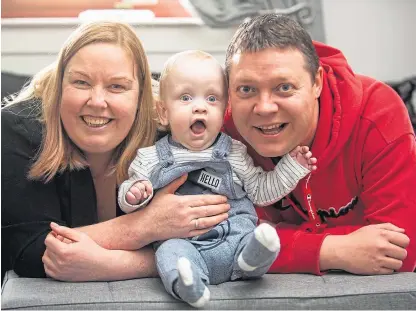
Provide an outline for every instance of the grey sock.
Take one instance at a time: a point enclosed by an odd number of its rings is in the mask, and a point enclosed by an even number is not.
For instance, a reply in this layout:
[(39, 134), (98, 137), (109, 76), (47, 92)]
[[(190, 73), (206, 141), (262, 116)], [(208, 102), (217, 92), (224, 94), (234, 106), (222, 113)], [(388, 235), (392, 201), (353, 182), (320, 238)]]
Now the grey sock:
[(175, 291), (180, 298), (184, 301), (195, 307), (200, 308), (204, 306), (208, 302), (210, 298), (210, 293), (208, 289), (202, 279), (198, 271), (191, 263), (187, 258), (181, 257), (178, 261), (177, 266), (179, 274), (179, 278), (175, 284)]
[[(247, 272), (249, 276), (260, 276), (266, 272), (276, 258), (280, 250), (280, 240), (276, 232), (275, 228), (265, 223), (263, 223), (257, 227), (238, 257), (238, 264), (241, 269)], [(256, 268), (264, 268), (259, 270), (260, 275), (256, 275)]]

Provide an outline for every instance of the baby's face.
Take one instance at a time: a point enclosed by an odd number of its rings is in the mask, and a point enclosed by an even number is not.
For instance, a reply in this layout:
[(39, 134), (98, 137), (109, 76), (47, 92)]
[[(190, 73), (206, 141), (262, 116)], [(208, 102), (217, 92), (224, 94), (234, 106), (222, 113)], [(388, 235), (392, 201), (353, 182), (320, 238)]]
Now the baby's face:
[(220, 66), (214, 59), (201, 59), (190, 57), (186, 59), (184, 58), (178, 60), (167, 76), (163, 97), (163, 101), (173, 140), (181, 144), (188, 149), (196, 151), (203, 150), (211, 146), (215, 140), (222, 127), (227, 98), (223, 74)]

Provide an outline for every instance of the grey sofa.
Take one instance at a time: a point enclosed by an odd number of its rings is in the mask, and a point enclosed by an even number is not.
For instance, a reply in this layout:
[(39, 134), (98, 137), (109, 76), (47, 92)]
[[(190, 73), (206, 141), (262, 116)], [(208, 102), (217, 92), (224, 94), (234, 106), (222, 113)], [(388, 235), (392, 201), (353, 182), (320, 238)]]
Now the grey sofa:
[[(236, 310), (247, 309), (375, 309), (416, 309), (416, 273), (404, 273), (380, 276), (359, 276), (341, 273), (329, 273), (323, 276), (316, 276), (304, 274), (269, 274), (259, 279), (247, 281), (237, 281), (209, 287), (211, 292), (211, 301), (205, 309), (232, 309)], [(64, 309), (103, 310), (111, 309), (132, 310), (167, 309), (192, 309), (188, 305), (176, 300), (166, 293), (160, 279), (155, 278), (110, 282), (96, 282), (74, 283), (61, 282), (50, 279), (39, 279), (21, 278), (9, 270), (4, 279), (2, 290), (1, 309), (6, 310), (25, 309), (60, 310)]]

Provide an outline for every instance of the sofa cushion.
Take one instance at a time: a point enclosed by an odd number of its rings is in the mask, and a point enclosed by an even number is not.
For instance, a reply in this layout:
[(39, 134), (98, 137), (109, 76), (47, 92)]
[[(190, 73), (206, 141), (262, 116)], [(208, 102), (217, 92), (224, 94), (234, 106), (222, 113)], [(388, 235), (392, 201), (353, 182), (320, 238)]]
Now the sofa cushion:
[[(391, 275), (375, 276), (359, 276), (342, 273), (329, 273), (323, 276), (318, 276), (303, 274), (268, 274), (261, 278), (255, 280), (230, 282), (214, 286), (210, 284), (211, 298), (206, 309), (341, 309), (413, 309), (416, 305), (416, 273), (403, 273)], [(159, 278), (152, 278), (110, 282), (91, 282), (77, 283), (61, 282), (50, 279), (40, 279), (20, 278), (15, 273), (7, 271), (2, 287), (2, 299), (1, 306), (2, 310), (25, 309), (78, 309), (91, 310), (124, 309), (146, 310), (153, 309), (191, 309), (188, 305), (177, 300), (167, 294)]]

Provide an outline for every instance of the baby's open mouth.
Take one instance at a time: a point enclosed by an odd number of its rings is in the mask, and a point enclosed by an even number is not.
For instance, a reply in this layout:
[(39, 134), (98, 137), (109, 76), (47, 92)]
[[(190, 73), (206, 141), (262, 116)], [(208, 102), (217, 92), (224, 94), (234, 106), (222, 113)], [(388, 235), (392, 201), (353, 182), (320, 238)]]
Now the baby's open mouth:
[(190, 128), (193, 133), (197, 135), (200, 134), (201, 134), (205, 131), (206, 127), (205, 122), (201, 120), (197, 120), (192, 124)]

